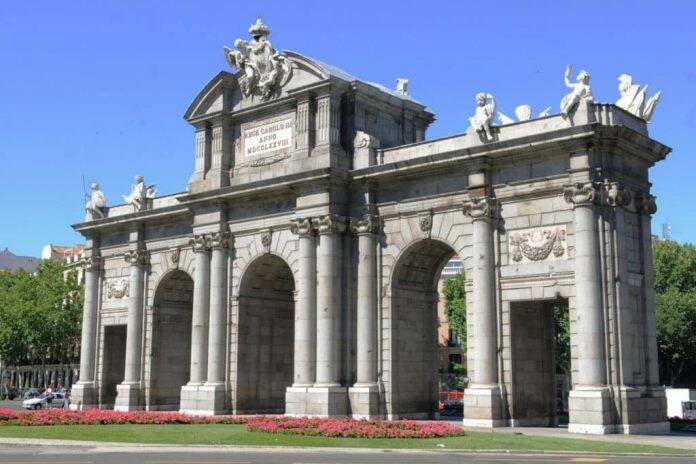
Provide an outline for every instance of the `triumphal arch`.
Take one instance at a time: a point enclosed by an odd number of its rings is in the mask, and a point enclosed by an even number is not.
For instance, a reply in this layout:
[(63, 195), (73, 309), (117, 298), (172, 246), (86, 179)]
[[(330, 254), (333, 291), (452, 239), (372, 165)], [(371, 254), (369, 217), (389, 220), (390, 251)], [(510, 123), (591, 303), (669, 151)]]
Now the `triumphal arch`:
[(529, 107), (518, 108), (518, 121), (501, 114), (497, 126), (494, 95), (471, 92), (471, 119), (458, 134), (430, 141), (424, 136), (434, 114), (409, 95), (404, 78), (393, 91), (292, 51), (279, 52), (270, 44), (268, 27), (259, 20), (250, 29), (251, 37), (223, 50), (231, 69), (215, 75), (194, 98), (184, 116), (194, 131), (193, 171), (186, 191), (160, 197), (139, 175), (123, 205), (108, 206), (96, 183), (86, 222), (73, 226), (87, 239), (86, 278), (80, 381), (73, 389), (73, 408), (112, 407), (121, 410), (179, 410), (193, 414), (285, 413), (289, 415), (388, 418), (432, 417), (438, 407), (436, 283), (443, 265), (454, 255), (463, 259), (466, 274), (468, 387), (464, 399), (464, 423), (471, 426), (552, 425), (556, 421), (553, 308), (561, 304), (570, 314), (572, 388), (569, 401), (570, 431), (592, 433), (666, 431), (665, 394), (658, 381), (650, 221), (655, 205), (648, 178), (649, 167), (666, 157), (670, 149), (649, 137), (646, 123), (657, 101), (633, 95), (622, 105), (596, 103), (585, 71), (571, 83), (558, 115), (547, 111), (533, 118)]

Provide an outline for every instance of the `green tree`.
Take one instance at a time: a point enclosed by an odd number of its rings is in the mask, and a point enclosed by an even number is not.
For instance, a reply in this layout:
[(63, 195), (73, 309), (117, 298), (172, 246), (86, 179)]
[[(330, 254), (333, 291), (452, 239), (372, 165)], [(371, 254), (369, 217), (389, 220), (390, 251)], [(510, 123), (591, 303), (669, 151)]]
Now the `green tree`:
[(554, 315), (555, 359), (557, 368), (563, 371), (569, 377), (571, 370), (570, 361), (570, 327), (569, 312), (567, 306), (562, 306), (558, 305), (553, 307)]
[(445, 304), (444, 311), (451, 327), (458, 335), (464, 347), (467, 333), (466, 316), (465, 274), (462, 271), (453, 277), (446, 280), (443, 285), (443, 293), (445, 300)]
[(81, 312), (83, 297), (82, 290), (78, 284), (75, 271), (66, 274), (64, 264), (52, 261), (43, 261), (35, 273), (30, 274), (22, 270), (12, 273), (0, 271), (0, 358), (2, 362), (0, 373), (4, 374), (4, 368), (25, 361), (32, 364), (63, 363), (68, 361), (81, 333)]
[(696, 332), (696, 247), (691, 244), (681, 244), (671, 241), (656, 242), (653, 249), (655, 276), (656, 308), (656, 321), (658, 352), (662, 371), (666, 376), (665, 380), (672, 385), (677, 384), (684, 373), (696, 366), (696, 344), (693, 339)]

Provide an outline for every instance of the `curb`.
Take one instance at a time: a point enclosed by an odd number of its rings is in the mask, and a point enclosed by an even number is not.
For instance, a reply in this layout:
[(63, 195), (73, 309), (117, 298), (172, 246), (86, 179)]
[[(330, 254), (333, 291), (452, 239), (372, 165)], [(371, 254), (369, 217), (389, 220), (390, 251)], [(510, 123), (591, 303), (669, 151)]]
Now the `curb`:
[(540, 455), (569, 456), (587, 455), (608, 456), (665, 457), (692, 457), (696, 454), (683, 453), (673, 454), (643, 453), (622, 453), (600, 452), (492, 449), (436, 449), (365, 448), (327, 447), (312, 447), (233, 445), (176, 445), (89, 441), (52, 439), (24, 438), (0, 438), (0, 445), (17, 446), (37, 446), (89, 448), (91, 453), (107, 453), (111, 452), (128, 453), (157, 452), (189, 452), (208, 453), (224, 451), (233, 451), (241, 453), (248, 453), (265, 452), (269, 453), (320, 454), (338, 453), (361, 454), (374, 454), (378, 453), (393, 454), (422, 454), (437, 455), (443, 454), (466, 455), (525, 455), (529, 456)]

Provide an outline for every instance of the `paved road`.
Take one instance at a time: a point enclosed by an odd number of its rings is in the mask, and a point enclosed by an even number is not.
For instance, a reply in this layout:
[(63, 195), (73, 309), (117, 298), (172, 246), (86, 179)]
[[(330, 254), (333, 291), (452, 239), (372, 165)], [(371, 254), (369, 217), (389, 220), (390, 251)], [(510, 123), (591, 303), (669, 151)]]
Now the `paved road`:
[(405, 452), (326, 450), (245, 450), (195, 450), (180, 448), (165, 449), (155, 448), (126, 449), (110, 447), (60, 447), (0, 445), (0, 463), (7, 464), (33, 463), (70, 464), (259, 464), (370, 464), (374, 463), (401, 464), (502, 464), (521, 463), (525, 464), (572, 463), (641, 464), (694, 464), (696, 458), (686, 457), (626, 456), (620, 457), (601, 455), (577, 455), (491, 454), (416, 452)]

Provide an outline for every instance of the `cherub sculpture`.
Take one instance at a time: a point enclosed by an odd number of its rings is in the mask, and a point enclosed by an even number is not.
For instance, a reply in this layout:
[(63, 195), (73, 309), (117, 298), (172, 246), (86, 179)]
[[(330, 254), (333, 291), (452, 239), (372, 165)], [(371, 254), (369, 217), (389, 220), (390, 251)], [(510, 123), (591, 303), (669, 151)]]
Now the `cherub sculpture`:
[(618, 77), (620, 97), (615, 104), (621, 108), (648, 122), (651, 118), (661, 95), (661, 91), (659, 91), (647, 100), (645, 99), (648, 86), (646, 85), (641, 88), (639, 84), (633, 84), (632, 75), (623, 74)]
[(493, 137), (491, 128), (493, 119), (495, 115), (495, 110), (496, 106), (494, 96), (489, 93), (478, 93), (476, 96), (476, 102), (477, 106), (474, 115), (469, 118), (470, 128), (475, 130), (477, 132), (484, 132), (487, 141), (492, 141)]
[(143, 176), (138, 174), (136, 175), (134, 180), (135, 182), (132, 186), (129, 196), (123, 195), (125, 204), (133, 205), (136, 211), (141, 211), (147, 209), (148, 200), (153, 199), (156, 195), (155, 184), (148, 186), (145, 184)]
[(228, 64), (244, 72), (238, 77), (240, 87), (244, 95), (248, 97), (258, 88), (262, 100), (268, 100), (276, 89), (283, 86), (290, 79), (292, 72), (292, 65), (283, 54), (276, 52), (268, 39), (271, 30), (259, 18), (249, 29), (252, 39), (247, 42), (238, 38), (234, 43), (235, 50), (224, 46), (224, 53)]
[(593, 101), (593, 97), (590, 85), (589, 84), (591, 75), (587, 71), (581, 70), (579, 74), (577, 75), (575, 84), (570, 82), (569, 77), (572, 71), (572, 65), (567, 65), (564, 75), (565, 86), (572, 90), (570, 93), (563, 97), (560, 106), (562, 118), (567, 118), (571, 112), (575, 110), (580, 101)]
[(106, 198), (99, 185), (96, 181), (91, 184), (91, 192), (88, 196), (87, 192), (84, 194), (87, 200), (85, 207), (86, 213), (86, 220), (94, 220), (106, 217)]

